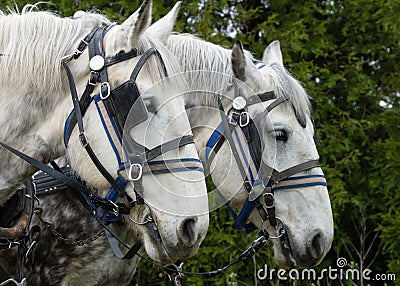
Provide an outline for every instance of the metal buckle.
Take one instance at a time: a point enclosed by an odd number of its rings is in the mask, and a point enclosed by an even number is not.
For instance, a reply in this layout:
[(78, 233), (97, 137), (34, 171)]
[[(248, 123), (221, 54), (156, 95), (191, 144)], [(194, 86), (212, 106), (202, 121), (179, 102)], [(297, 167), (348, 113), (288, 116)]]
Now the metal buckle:
[(83, 39), (82, 39), (79, 44), (75, 49), (75, 56), (78, 57), (82, 54), (88, 44), (88, 42), (87, 42)]
[(252, 186), (253, 187), (251, 183), (247, 180), (243, 182), (243, 184), (248, 194), (250, 194), (252, 190)]
[[(274, 194), (269, 192), (268, 193), (264, 193), (263, 195), (265, 204), (265, 207), (269, 209), (272, 208), (276, 207), (275, 206), (274, 202), (275, 202), (274, 198)], [(267, 198), (265, 197), (269, 197), (270, 200), (271, 198), (272, 204), (267, 204)]]
[(87, 147), (89, 143), (88, 144), (88, 140), (84, 132), (81, 132), (79, 135), (79, 140), (82, 146), (82, 147), (86, 148)]
[(83, 52), (83, 50), (81, 51), (80, 49), (76, 48), (75, 47), (74, 55), (75, 57), (79, 57)]
[(109, 203), (113, 205), (113, 207), (112, 211), (115, 216), (118, 216), (119, 214), (119, 208), (117, 204), (110, 200), (108, 200)]
[(99, 75), (99, 73), (95, 71), (91, 71), (90, 74), (89, 80), (88, 83), (89, 85), (94, 86), (97, 84), (97, 79)]
[[(108, 82), (102, 82), (99, 89), (100, 89), (99, 95), (100, 93), (100, 98), (103, 100), (109, 97), (110, 93), (110, 86)], [(106, 92), (103, 91), (105, 91), (105, 90), (106, 88)], [(105, 95), (103, 94), (105, 93)]]
[[(128, 174), (128, 179), (131, 181), (137, 181), (141, 178), (143, 173), (143, 169), (142, 165), (138, 163), (135, 163), (131, 165), (130, 166)], [(134, 177), (132, 176), (132, 172), (134, 167), (138, 169), (138, 172), (136, 177)]]
[(234, 117), (240, 118), (240, 113), (235, 111), (233, 111), (231, 115), (230, 117), (229, 115), (229, 123), (231, 124), (235, 124), (236, 126), (237, 122), (236, 119)]
[[(244, 111), (245, 112), (241, 112), (239, 116), (239, 125), (240, 127), (244, 127), (248, 125), (250, 120), (250, 118), (248, 112)], [(242, 117), (244, 116), (242, 115), (246, 115), (246, 121), (243, 123)]]

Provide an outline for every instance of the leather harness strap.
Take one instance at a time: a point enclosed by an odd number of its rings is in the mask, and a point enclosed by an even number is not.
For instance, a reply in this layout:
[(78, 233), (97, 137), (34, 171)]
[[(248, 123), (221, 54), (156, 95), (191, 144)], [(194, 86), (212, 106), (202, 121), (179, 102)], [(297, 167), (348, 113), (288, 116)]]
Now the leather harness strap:
[[(106, 198), (99, 197), (78, 178), (66, 174), (59, 168), (52, 168), (25, 154), (1, 142), (2, 146), (30, 164), (48, 174), (63, 185), (69, 186), (75, 193), (77, 198), (83, 205), (95, 218), (106, 231), (111, 246), (117, 257), (127, 259), (132, 258), (142, 246), (140, 240), (132, 246), (125, 243), (113, 230), (109, 224), (114, 221), (122, 220), (122, 214), (129, 214), (132, 207), (144, 201), (138, 196), (135, 202), (127, 195), (124, 189), (127, 182), (121, 175), (115, 179), (103, 166), (92, 149), (86, 136), (83, 121), (83, 117), (93, 99), (92, 94), (97, 83), (101, 81), (100, 96), (107, 110), (102, 115), (118, 123), (117, 136), (119, 141), (122, 136), (122, 128), (130, 107), (140, 95), (135, 81), (141, 69), (151, 55), (155, 54), (161, 57), (156, 49), (150, 48), (141, 57), (131, 73), (130, 80), (121, 86), (121, 94), (118, 94), (118, 87), (114, 93), (110, 89), (106, 67), (113, 65), (139, 55), (135, 49), (125, 53), (120, 53), (112, 57), (104, 58), (103, 43), (104, 32), (110, 29), (95, 28), (80, 42), (74, 54), (64, 57), (62, 63), (67, 75), (74, 108), (68, 117), (64, 130), (64, 142), (66, 147), (73, 129), (78, 124), (79, 140), (93, 162), (103, 176), (111, 186), (110, 191)], [(130, 175), (134, 171), (133, 165), (140, 166), (140, 171), (137, 176), (132, 179), (136, 193), (143, 194), (142, 177), (142, 167), (147, 161), (146, 172), (156, 173), (190, 171), (204, 171), (198, 159), (190, 158), (149, 162), (166, 152), (193, 143), (193, 135), (188, 135), (164, 143), (150, 150), (142, 146), (144, 154), (133, 154), (132, 162), (139, 162), (130, 166)], [(71, 60), (79, 58), (89, 44), (90, 59), (98, 56), (104, 59), (104, 64), (97, 70), (93, 70), (91, 65), (90, 76), (80, 101), (77, 92), (72, 73), (67, 64)], [(118, 243), (129, 249), (124, 255), (119, 248)], [(125, 203), (117, 203), (117, 198), (122, 198)], [(167, 69), (163, 65), (165, 73)], [(131, 89), (135, 94), (131, 94)], [(137, 145), (139, 144), (130, 139)]]
[[(221, 122), (211, 136), (206, 145), (206, 161), (209, 166), (217, 153), (225, 141), (228, 141), (232, 152), (239, 169), (244, 182), (243, 185), (248, 194), (248, 199), (238, 215), (227, 205), (229, 211), (233, 216), (235, 220), (235, 225), (237, 229), (253, 230), (255, 228), (250, 224), (245, 223), (255, 207), (257, 209), (263, 221), (268, 220), (272, 226), (277, 226), (277, 220), (275, 215), (274, 194), (274, 190), (287, 189), (298, 187), (304, 187), (320, 185), (326, 186), (326, 182), (323, 175), (293, 176), (301, 172), (321, 166), (318, 160), (311, 160), (297, 165), (280, 172), (266, 165), (261, 159), (261, 144), (255, 123), (244, 109), (237, 110), (233, 106), (230, 110), (231, 116), (225, 114), (222, 104), (219, 99), (218, 105), (221, 115)], [(271, 91), (251, 97), (247, 100), (243, 98), (247, 106), (270, 100), (275, 100), (266, 107), (262, 113), (257, 115), (257, 117), (269, 115), (267, 114), (275, 108), (289, 99), (285, 97), (276, 98), (275, 93)], [(263, 178), (264, 189), (260, 192), (252, 189), (259, 184), (253, 177), (258, 176), (259, 169), (270, 175)], [(235, 125), (244, 134), (247, 140), (232, 140), (232, 133), (237, 132)], [(249, 150), (245, 153), (253, 155), (245, 155), (245, 165), (238, 155), (238, 150)], [(247, 171), (251, 176), (252, 180), (248, 181)], [(257, 167), (257, 171), (252, 171), (253, 164)], [(236, 93), (241, 92), (236, 87)], [(240, 93), (235, 95), (240, 98)]]
[(184, 146), (190, 144), (194, 144), (193, 136), (191, 135), (186, 135), (180, 138), (173, 139), (170, 141), (163, 143), (160, 145), (150, 150), (146, 149), (145, 157), (147, 161), (151, 161), (156, 158), (169, 151), (177, 148), (178, 147)]
[(5, 148), (31, 165), (53, 177), (55, 179), (70, 187), (72, 189), (80, 192), (88, 196), (96, 207), (100, 206), (108, 211), (118, 211), (118, 213), (129, 214), (130, 210), (123, 204), (117, 203), (118, 208), (119, 209), (115, 210), (116, 206), (107, 200), (100, 197), (96, 195), (88, 188), (83, 184), (67, 175), (61, 172), (56, 170), (45, 164), (9, 146), (4, 143), (0, 142), (0, 145)]
[[(97, 168), (103, 176), (110, 184), (122, 197), (126, 199), (127, 194), (116, 182), (111, 174), (106, 170), (97, 157), (94, 152), (91, 146), (86, 137), (83, 125), (83, 120), (80, 108), (79, 99), (77, 94), (75, 85), (73, 79), (72, 74), (67, 64), (63, 62), (63, 65), (66, 71), (70, 87), (72, 99), (73, 99), (74, 108), (77, 120), (77, 123), (79, 131), (79, 139), (81, 144), (87, 152), (89, 156)], [(128, 205), (129, 205), (127, 200)]]
[[(320, 167), (320, 163), (319, 160), (312, 160), (305, 162), (292, 167), (280, 172), (273, 170), (272, 175), (270, 179), (271, 184), (276, 184), (283, 180), (284, 179), (288, 178), (303, 171), (309, 170), (313, 168)], [(266, 168), (268, 168), (267, 165)]]

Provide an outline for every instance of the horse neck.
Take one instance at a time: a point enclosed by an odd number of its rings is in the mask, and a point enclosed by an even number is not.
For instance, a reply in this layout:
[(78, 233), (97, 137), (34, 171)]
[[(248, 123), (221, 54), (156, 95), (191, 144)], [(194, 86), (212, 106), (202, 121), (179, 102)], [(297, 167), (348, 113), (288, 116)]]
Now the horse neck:
[[(25, 88), (30, 85), (26, 82), (20, 86), (8, 86), (3, 84), (0, 90), (0, 126), (2, 126), (0, 133), (0, 141), (5, 143), (18, 150), (42, 162), (48, 162), (66, 154), (63, 143), (63, 125), (69, 113), (72, 109), (72, 101), (70, 98), (69, 91), (56, 90), (49, 90), (45, 95), (42, 91), (34, 89), (32, 84), (30, 88)], [(23, 183), (26, 178), (31, 176), (35, 171), (35, 169), (3, 148), (0, 148), (0, 205), (10, 197), (17, 187)]]
[[(217, 110), (218, 106), (216, 96), (208, 91), (221, 93), (224, 95), (223, 102), (226, 108), (233, 99), (234, 93), (228, 91), (233, 75), (231, 63), (231, 51), (188, 34), (176, 34), (170, 35), (167, 42), (167, 46), (177, 57), (182, 69), (185, 73), (187, 81), (192, 91), (200, 90), (200, 92), (188, 92), (185, 101), (189, 118), (196, 144), (197, 150), (203, 150), (214, 128), (217, 127), (221, 119)], [(203, 159), (204, 153), (200, 152), (200, 158)], [(208, 92), (202, 94), (201, 89)]]
[[(182, 69), (185, 73), (187, 77), (187, 81), (194, 90), (203, 90), (216, 92), (220, 92), (227, 89), (232, 80), (233, 74), (231, 62), (231, 51), (209, 42), (200, 39), (188, 34), (172, 34), (168, 39), (167, 46), (177, 57)], [(203, 97), (193, 97), (191, 96), (186, 98), (186, 103), (190, 105), (217, 106), (216, 98), (210, 99)]]
[[(179, 34), (175, 34), (169, 37), (167, 45), (178, 58), (185, 72), (200, 70), (205, 71), (197, 77), (189, 72), (187, 80), (193, 90), (198, 90), (213, 91), (223, 95), (222, 103), (226, 112), (232, 105), (232, 101), (234, 97), (234, 88), (232, 88), (233, 76), (231, 61), (231, 50), (229, 50), (189, 35)], [(217, 101), (215, 96), (211, 97), (209, 93), (196, 92), (190, 93), (185, 97), (188, 116), (191, 124), (197, 150), (198, 150), (200, 159), (205, 163), (205, 147), (211, 135), (221, 121), (221, 116), (218, 107)], [(227, 187), (223, 183), (219, 188), (222, 193), (228, 197), (232, 197), (231, 192), (237, 189), (237, 175), (231, 181), (235, 185), (234, 188)], [(242, 190), (234, 195), (232, 202), (241, 208), (246, 197), (246, 192)], [(218, 182), (224, 178), (224, 166), (219, 165), (214, 170), (212, 175), (214, 182)], [(223, 147), (220, 153), (224, 158), (232, 158), (231, 150)], [(252, 61), (251, 54), (246, 54), (247, 58)], [(225, 74), (221, 78), (217, 74)], [(215, 73), (206, 73), (210, 71)]]

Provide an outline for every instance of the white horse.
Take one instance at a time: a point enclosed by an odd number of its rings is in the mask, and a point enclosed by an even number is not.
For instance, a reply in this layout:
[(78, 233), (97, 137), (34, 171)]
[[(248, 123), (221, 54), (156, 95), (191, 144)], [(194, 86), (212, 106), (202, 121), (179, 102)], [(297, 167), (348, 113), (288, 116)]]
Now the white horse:
[[(328, 192), (322, 170), (317, 162), (319, 157), (314, 139), (315, 131), (311, 115), (309, 98), (300, 83), (289, 74), (284, 67), (279, 42), (275, 41), (265, 49), (262, 61), (256, 63), (250, 53), (244, 51), (238, 42), (231, 51), (186, 34), (173, 34), (166, 39), (167, 45), (181, 61), (183, 68), (187, 73), (187, 79), (191, 85), (191, 90), (200, 91), (189, 94), (185, 100), (197, 148), (203, 161), (208, 161), (207, 150), (210, 139), (221, 120), (216, 95), (225, 95), (222, 101), (225, 110), (240, 111), (241, 107), (248, 113), (242, 113), (253, 119), (259, 132), (260, 144), (264, 147), (258, 156), (262, 166), (259, 171), (268, 173), (263, 180), (266, 185), (273, 167), (273, 177), (282, 180), (275, 192), (273, 201), (280, 228), (275, 228), (262, 218), (257, 210), (251, 211), (250, 220), (260, 229), (265, 228), (273, 235), (284, 228), (290, 241), (274, 240), (275, 259), (278, 264), (302, 267), (311, 267), (320, 263), (330, 248), (333, 237), (333, 220)], [(232, 154), (232, 150), (225, 140), (211, 164), (210, 171), (214, 183), (225, 199), (230, 199), (233, 206), (240, 210), (250, 198), (243, 186), (243, 177)], [(172, 31), (179, 6), (179, 2), (168, 14), (150, 27), (149, 31), (165, 35), (168, 31)], [(254, 99), (255, 95), (267, 95), (272, 91), (278, 99)], [(232, 101), (237, 97), (243, 97), (236, 102), (232, 107)], [(257, 170), (250, 175), (257, 176)], [(265, 111), (271, 107), (270, 113)], [(289, 185), (291, 179), (294, 183)]]
[[(68, 81), (61, 64), (69, 54), (69, 65), (79, 96), (87, 86), (91, 69), (96, 71), (99, 61), (88, 62), (88, 48), (79, 56), (74, 49), (93, 29), (110, 23), (105, 17), (89, 13), (79, 19), (60, 18), (49, 13), (28, 11), (29, 6), (20, 13), (0, 14), (0, 76), (2, 84), (0, 88), (1, 124), (0, 142), (5, 143), (44, 163), (66, 155), (71, 166), (90, 187), (96, 189), (99, 195), (106, 196), (110, 182), (104, 178), (81, 145), (77, 127), (73, 128), (67, 148), (64, 147), (63, 136), (64, 123), (73, 107)], [(145, 1), (139, 9), (120, 25), (113, 25), (103, 31), (104, 54), (112, 61), (130, 55), (130, 51), (136, 50), (138, 56), (131, 56), (108, 67), (108, 84), (103, 85), (112, 91), (128, 80), (134, 67), (140, 65), (140, 56), (152, 47), (156, 48), (161, 58), (154, 55), (148, 58), (137, 78), (138, 89), (151, 115), (139, 126), (145, 126), (147, 130), (139, 130), (135, 127), (124, 135), (131, 136), (146, 148), (151, 149), (179, 138), (190, 138), (191, 132), (182, 97), (175, 96), (186, 83), (173, 80), (160, 82), (167, 75), (179, 73), (179, 67), (173, 56), (159, 41), (160, 33), (144, 32), (150, 24), (152, 1)], [(132, 208), (129, 215), (124, 216), (125, 221), (144, 222), (143, 224), (129, 223), (115, 226), (116, 232), (131, 245), (141, 239), (150, 258), (163, 263), (169, 263), (195, 254), (208, 229), (208, 207), (203, 172), (183, 170), (178, 176), (173, 173), (145, 174), (139, 165), (138, 173), (131, 180), (142, 179), (143, 190), (140, 194), (147, 204)], [(104, 285), (128, 283), (137, 264), (137, 259), (130, 261), (124, 277), (119, 277), (118, 267), (124, 265), (109, 252), (107, 262), (96, 260), (97, 255), (103, 254), (107, 248), (105, 240), (101, 238), (89, 246), (66, 249), (62, 242), (53, 239), (53, 246), (43, 243), (36, 256), (47, 260), (41, 267), (27, 266), (28, 285), (60, 284), (65, 285)], [(108, 173), (114, 178), (122, 174), (118, 160), (95, 104), (90, 104), (83, 118), (84, 134), (95, 154)], [(5, 203), (36, 169), (2, 148), (0, 152), (0, 203)], [(50, 221), (63, 233), (81, 239), (86, 237), (87, 216), (80, 218), (82, 223), (76, 230), (76, 211), (83, 208), (77, 204), (64, 208), (64, 203), (48, 201), (49, 208), (44, 204), (42, 218)], [(164, 164), (183, 157), (195, 162), (198, 157), (195, 147), (189, 139), (184, 143), (174, 143), (164, 150), (159, 147)], [(9, 254), (1, 252), (1, 262), (11, 273), (16, 263)], [(136, 197), (133, 184), (127, 184), (125, 190), (129, 197)], [(62, 211), (65, 217), (56, 217), (54, 212)], [(68, 254), (56, 259), (59, 253)], [(57, 195), (71, 197), (69, 193)], [(161, 154), (155, 151), (156, 159)]]

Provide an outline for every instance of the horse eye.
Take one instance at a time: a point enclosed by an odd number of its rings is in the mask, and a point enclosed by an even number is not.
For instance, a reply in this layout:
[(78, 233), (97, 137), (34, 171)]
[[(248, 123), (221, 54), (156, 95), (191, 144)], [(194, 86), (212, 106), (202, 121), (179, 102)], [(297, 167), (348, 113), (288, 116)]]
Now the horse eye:
[(273, 133), (273, 138), (274, 136), (276, 140), (279, 141), (287, 142), (288, 138), (287, 132), (284, 130), (274, 130)]

